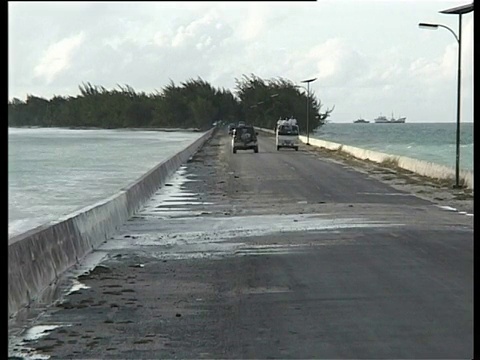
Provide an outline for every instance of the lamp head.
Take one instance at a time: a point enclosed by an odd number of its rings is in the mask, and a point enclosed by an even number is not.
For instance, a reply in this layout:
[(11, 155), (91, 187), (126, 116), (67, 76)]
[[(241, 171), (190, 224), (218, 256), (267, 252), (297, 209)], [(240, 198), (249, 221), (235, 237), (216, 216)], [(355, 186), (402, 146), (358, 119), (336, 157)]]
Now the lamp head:
[(419, 28), (425, 29), (434, 30), (438, 29), (438, 25), (436, 24), (423, 23), (419, 23)]
[(309, 83), (314, 81), (318, 78), (314, 78), (310, 79), (301, 81), (303, 83)]

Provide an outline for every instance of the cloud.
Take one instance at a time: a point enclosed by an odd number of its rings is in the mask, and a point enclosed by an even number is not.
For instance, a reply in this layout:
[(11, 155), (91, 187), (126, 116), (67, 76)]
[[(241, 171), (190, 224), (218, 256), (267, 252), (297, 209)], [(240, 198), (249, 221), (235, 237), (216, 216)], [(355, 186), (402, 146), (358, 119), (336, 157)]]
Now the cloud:
[(462, 33), (462, 91), (464, 95), (473, 98), (473, 57), (473, 42), (474, 26), (473, 15), (466, 23)]
[(217, 38), (216, 20), (212, 14), (208, 14), (198, 19), (193, 21), (185, 26), (180, 26), (176, 31), (176, 33), (171, 41), (171, 46), (175, 48), (180, 47), (203, 47), (209, 38), (211, 43), (212, 36)]
[(44, 78), (48, 84), (52, 82), (58, 74), (70, 67), (72, 58), (76, 50), (81, 46), (85, 39), (84, 33), (83, 32), (68, 38), (66, 38), (56, 43), (49, 46), (40, 60), (39, 64), (34, 69), (34, 73), (35, 77)]
[(260, 34), (264, 31), (265, 25), (262, 8), (257, 6), (253, 7), (251, 6), (248, 10), (245, 21), (241, 22), (239, 29), (240, 29), (239, 38), (245, 41), (252, 40), (256, 38)]
[[(314, 76), (318, 78), (318, 82), (327, 87), (335, 86), (345, 88), (350, 87), (361, 87), (365, 85), (365, 81), (369, 78), (368, 74), (371, 69), (371, 62), (374, 60), (369, 58), (352, 47), (344, 40), (339, 38), (331, 38), (314, 47), (301, 56), (297, 53), (289, 55), (289, 63), (291, 67), (287, 73), (297, 80), (303, 80), (304, 78)], [(298, 79), (298, 74), (303, 74), (301, 79)]]
[[(214, 75), (214, 69), (219, 68), (221, 77), (225, 69), (220, 66), (224, 60), (228, 61), (229, 56), (236, 57), (235, 44), (230, 40), (234, 30), (214, 11), (208, 11), (197, 17), (193, 16), (191, 20), (186, 20), (174, 27), (162, 27), (149, 25), (143, 28), (140, 42), (130, 31), (118, 32), (112, 36), (96, 36), (97, 33), (90, 33), (88, 37), (99, 41), (93, 41), (75, 58), (76, 62), (68, 72), (64, 72), (57, 81), (74, 82), (78, 84), (87, 81), (109, 88), (117, 84), (126, 84), (146, 92), (158, 91), (172, 80), (177, 83), (185, 81), (190, 78), (201, 77), (209, 82)], [(223, 54), (227, 54), (226, 59), (222, 59)]]
[(458, 54), (458, 45), (456, 43), (447, 45), (441, 57), (434, 58), (429, 60), (422, 58), (413, 60), (409, 68), (418, 79), (427, 82), (431, 84), (455, 78), (456, 74)]
[[(440, 98), (443, 92), (448, 92), (451, 98), (454, 91), (456, 92), (457, 71), (458, 57), (458, 44), (451, 35), (447, 35), (450, 41), (444, 48), (442, 53), (435, 58), (427, 59), (424, 57), (412, 60), (409, 69), (413, 78), (419, 83), (423, 91), (436, 98)], [(463, 101), (469, 103), (472, 101), (473, 93), (473, 16), (463, 24), (462, 35), (462, 62), (461, 66), (462, 72), (462, 87), (461, 91)], [(473, 114), (469, 113), (466, 116), (470, 118)], [(457, 30), (454, 31), (458, 35)]]

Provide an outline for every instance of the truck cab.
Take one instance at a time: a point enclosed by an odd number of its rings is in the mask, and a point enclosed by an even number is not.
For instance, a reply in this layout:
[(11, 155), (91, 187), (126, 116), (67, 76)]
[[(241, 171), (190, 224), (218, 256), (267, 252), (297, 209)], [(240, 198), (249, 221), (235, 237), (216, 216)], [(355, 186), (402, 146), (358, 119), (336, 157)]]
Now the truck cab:
[(292, 148), (298, 151), (299, 143), (299, 129), (296, 118), (291, 118), (289, 119), (279, 119), (277, 122), (275, 134), (277, 151), (281, 148)]

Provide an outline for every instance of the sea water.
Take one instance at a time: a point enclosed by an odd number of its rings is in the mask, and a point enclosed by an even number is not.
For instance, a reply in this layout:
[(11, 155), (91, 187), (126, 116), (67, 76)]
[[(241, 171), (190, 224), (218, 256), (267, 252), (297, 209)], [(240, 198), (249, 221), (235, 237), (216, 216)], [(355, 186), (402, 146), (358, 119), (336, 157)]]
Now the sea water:
[(107, 198), (133, 182), (157, 165), (185, 148), (199, 138), (204, 133), (181, 131), (172, 132), (121, 130), (77, 130), (54, 128), (8, 128), (8, 197), (9, 202), (8, 215), (9, 237), (58, 218)]
[[(327, 123), (313, 133), (310, 137), (389, 154), (409, 157), (455, 168), (456, 162), (456, 123), (399, 123), (395, 124), (371, 123)], [(460, 169), (473, 170), (473, 123), (460, 123)]]

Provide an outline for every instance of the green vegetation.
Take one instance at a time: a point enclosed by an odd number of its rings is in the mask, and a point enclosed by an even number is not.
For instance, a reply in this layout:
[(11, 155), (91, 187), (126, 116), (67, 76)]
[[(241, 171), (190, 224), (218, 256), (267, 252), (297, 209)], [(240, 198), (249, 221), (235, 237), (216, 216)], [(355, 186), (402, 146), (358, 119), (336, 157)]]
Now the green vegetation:
[[(103, 87), (85, 83), (79, 86), (80, 95), (75, 97), (55, 96), (49, 100), (28, 94), (25, 102), (16, 98), (8, 102), (8, 126), (15, 127), (27, 126), (50, 127), (140, 128), (195, 128), (203, 130), (210, 128), (215, 122), (225, 124), (233, 122), (244, 121), (255, 126), (274, 129), (277, 119), (292, 116), (296, 118), (301, 129), (306, 129), (307, 93), (290, 81), (283, 79), (263, 80), (253, 75), (243, 76), (241, 80), (236, 79), (236, 87), (234, 93), (228, 90), (214, 88), (207, 82), (199, 78), (195, 80), (191, 79), (178, 86), (171, 82), (161, 90), (153, 94), (138, 93), (131, 87), (118, 85), (118, 89), (108, 90)], [(309, 127), (311, 131), (325, 123), (333, 108), (321, 113), (321, 103), (311, 91), (308, 101), (309, 111)]]
[(380, 164), (380, 165), (391, 168), (398, 168), (399, 166), (398, 162), (398, 158), (394, 157), (388, 157), (390, 158), (385, 158)]

